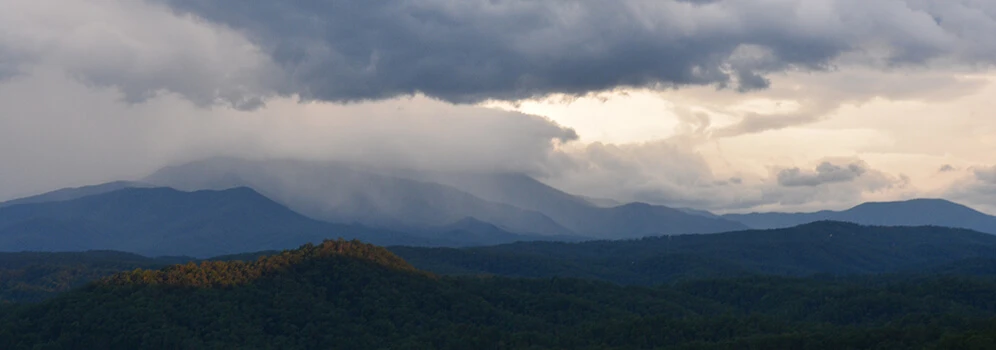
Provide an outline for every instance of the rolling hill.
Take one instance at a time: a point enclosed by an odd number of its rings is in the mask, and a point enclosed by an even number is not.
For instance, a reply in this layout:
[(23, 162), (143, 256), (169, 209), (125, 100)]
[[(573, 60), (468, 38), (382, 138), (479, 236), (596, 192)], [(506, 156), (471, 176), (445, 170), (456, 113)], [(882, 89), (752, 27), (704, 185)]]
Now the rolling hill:
[(34, 252), (0, 253), (0, 302), (36, 302), (50, 298), (58, 294), (84, 285), (95, 280), (121, 272), (142, 268), (161, 268), (169, 265), (194, 260), (188, 257), (171, 257), (151, 258), (129, 253), (113, 251), (85, 251), (83, 252)]
[(742, 231), (707, 235), (683, 235), (615, 241), (595, 241), (575, 243), (551, 242), (523, 242), (496, 246), (459, 249), (400, 247), (391, 247), (393, 251), (417, 267), (444, 274), (488, 274), (523, 277), (548, 277), (557, 276), (600, 279), (623, 284), (653, 285), (682, 279), (767, 274), (790, 276), (804, 276), (816, 274), (848, 275), (894, 273), (943, 265), (976, 258), (996, 259), (996, 236), (967, 230), (938, 227), (873, 227), (847, 223), (826, 221), (783, 229)]
[(901, 226), (916, 226), (929, 225), (968, 229), (987, 233), (996, 234), (996, 218), (960, 204), (941, 199), (913, 199), (913, 200), (890, 202), (874, 202), (864, 203), (843, 211), (823, 211), (808, 213), (766, 213), (732, 214), (723, 215), (724, 218), (737, 221), (755, 229), (783, 228), (823, 220), (846, 221), (866, 225)]

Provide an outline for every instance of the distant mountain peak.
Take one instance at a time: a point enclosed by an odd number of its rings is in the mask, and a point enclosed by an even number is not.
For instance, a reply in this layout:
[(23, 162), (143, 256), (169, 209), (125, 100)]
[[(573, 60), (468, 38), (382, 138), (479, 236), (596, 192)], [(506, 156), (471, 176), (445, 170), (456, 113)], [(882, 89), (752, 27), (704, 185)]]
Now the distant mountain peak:
[(987, 233), (996, 234), (996, 218), (959, 203), (937, 198), (917, 198), (902, 201), (870, 202), (863, 203), (842, 211), (823, 211), (807, 213), (770, 213), (728, 214), (721, 217), (741, 222), (753, 228), (783, 228), (823, 220), (843, 221), (866, 225), (885, 226), (935, 226), (968, 229)]
[(94, 185), (64, 188), (36, 195), (11, 200), (4, 202), (0, 202), (0, 207), (22, 204), (61, 201), (71, 200), (88, 196), (110, 192), (128, 188), (143, 188), (154, 187), (154, 185), (142, 182), (132, 181), (115, 181)]
[(865, 208), (893, 206), (896, 207), (910, 207), (933, 208), (943, 208), (968, 210), (978, 212), (978, 211), (965, 205), (944, 199), (936, 198), (916, 198), (907, 200), (895, 201), (867, 202), (855, 206), (848, 210), (857, 210)]

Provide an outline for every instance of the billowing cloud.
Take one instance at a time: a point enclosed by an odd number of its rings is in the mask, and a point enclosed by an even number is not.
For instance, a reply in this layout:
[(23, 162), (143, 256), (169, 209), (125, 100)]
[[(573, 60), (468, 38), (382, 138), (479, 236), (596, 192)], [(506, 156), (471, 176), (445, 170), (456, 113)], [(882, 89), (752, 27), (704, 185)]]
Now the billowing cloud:
[(202, 106), (221, 104), (242, 108), (257, 108), (265, 97), (271, 95), (279, 88), (282, 75), (263, 52), (243, 35), (227, 27), (172, 13), (167, 7), (143, 1), (101, 0), (46, 0), (32, 1), (0, 0), (0, 61), (0, 79), (8, 79), (41, 66), (54, 67), (87, 84), (115, 87), (121, 91), (125, 100), (132, 103), (144, 101), (164, 91), (178, 94)]
[(832, 183), (852, 181), (864, 174), (867, 170), (867, 164), (860, 162), (855, 162), (841, 165), (837, 165), (827, 161), (823, 161), (813, 171), (803, 170), (798, 167), (780, 170), (777, 174), (777, 180), (780, 185), (789, 187), (802, 186), (817, 186)]
[[(706, 109), (713, 115), (726, 116), (734, 121), (726, 124), (716, 124), (703, 132), (714, 138), (727, 138), (813, 124), (826, 120), (841, 108), (851, 106), (860, 106), (877, 99), (900, 101), (945, 102), (977, 93), (986, 87), (988, 78), (967, 75), (962, 71), (947, 69), (926, 70), (897, 68), (884, 71), (855, 66), (846, 66), (831, 72), (822, 72), (813, 74), (796, 72), (774, 77), (772, 87), (762, 92), (751, 94), (739, 94), (702, 88), (692, 88), (668, 93), (666, 96), (679, 103)], [(763, 102), (765, 108), (755, 108), (759, 102)]]
[[(119, 89), (86, 85), (57, 69), (34, 68), (0, 84), (0, 200), (66, 186), (77, 186), (121, 179), (137, 179), (167, 164), (221, 155), (251, 158), (290, 158), (357, 162), (380, 167), (405, 167), (460, 171), (505, 171), (540, 173), (556, 160), (555, 150), (558, 144), (568, 143), (577, 138), (575, 131), (556, 124), (542, 117), (465, 105), (453, 105), (423, 97), (342, 105), (319, 103), (300, 103), (293, 99), (271, 99), (265, 108), (249, 111), (218, 107), (205, 109), (174, 93), (162, 93), (138, 103), (126, 103)], [(39, 96), (45, 96), (44, 103), (39, 103)]]
[(677, 139), (620, 145), (595, 143), (579, 147), (567, 147), (561, 150), (569, 161), (561, 163), (567, 165), (548, 173), (542, 180), (567, 191), (595, 197), (725, 211), (753, 208), (794, 208), (805, 210), (829, 207), (838, 208), (856, 204), (866, 198), (884, 195), (907, 197), (911, 179), (901, 174), (891, 174), (871, 167), (863, 160), (852, 158), (830, 158), (821, 160), (809, 170), (793, 167), (770, 166), (767, 174), (742, 173), (731, 177), (714, 172), (706, 158), (693, 147)]
[[(829, 115), (876, 100), (909, 102), (908, 110), (921, 111), (976, 91), (995, 80), (975, 73), (992, 66), (996, 44), (984, 35), (992, 32), (996, 5), (976, 0), (929, 1), (787, 0), (584, 1), (450, 0), (350, 2), (303, 0), (245, 2), (177, 0), (0, 0), (0, 109), (0, 199), (68, 186), (139, 177), (163, 165), (217, 155), (351, 161), (380, 167), (526, 172), (567, 191), (591, 196), (720, 210), (840, 207), (871, 198), (898, 198), (911, 192), (908, 178), (871, 157), (908, 152), (956, 152), (930, 161), (928, 172), (937, 176), (936, 165), (951, 162), (960, 169), (944, 177), (969, 176), (954, 194), (985, 202), (996, 172), (967, 165), (993, 162), (965, 149), (988, 149), (994, 130), (980, 117), (969, 123), (948, 106), (928, 114), (950, 116), (951, 123), (934, 123), (930, 133), (961, 136), (953, 149), (950, 141), (922, 142), (920, 126), (932, 120), (906, 113), (898, 124), (888, 108), (850, 119), (850, 124), (833, 124)], [(611, 120), (631, 135), (604, 142), (582, 143), (574, 130), (538, 115), (481, 108), (469, 102), (528, 103), (535, 97), (605, 96), (610, 100), (634, 91), (664, 97), (666, 107), (632, 99), (629, 109), (613, 107), (592, 116)], [(958, 103), (960, 114), (985, 113), (985, 103)], [(781, 141), (761, 145), (774, 133)], [(856, 154), (857, 158), (820, 158)], [(596, 123), (585, 131), (600, 132)]]
[(915, 0), (868, 1), (862, 0), (757, 0), (677, 1), (597, 0), (578, 2), (547, 1), (439, 0), (411, 1), (404, 0), (347, 2), (303, 0), (242, 2), (238, 1), (161, 0), (183, 13), (190, 13), (245, 33), (284, 70), (289, 83), (280, 91), (310, 99), (345, 101), (387, 98), (419, 92), (452, 102), (474, 102), (491, 99), (515, 100), (557, 93), (578, 94), (624, 87), (662, 88), (692, 85), (710, 85), (748, 91), (769, 87), (769, 73), (800, 70), (826, 70), (838, 64), (857, 64), (882, 68), (912, 65), (991, 65), (996, 59), (996, 45), (983, 34), (996, 32), (996, 4), (974, 0), (933, 1)]

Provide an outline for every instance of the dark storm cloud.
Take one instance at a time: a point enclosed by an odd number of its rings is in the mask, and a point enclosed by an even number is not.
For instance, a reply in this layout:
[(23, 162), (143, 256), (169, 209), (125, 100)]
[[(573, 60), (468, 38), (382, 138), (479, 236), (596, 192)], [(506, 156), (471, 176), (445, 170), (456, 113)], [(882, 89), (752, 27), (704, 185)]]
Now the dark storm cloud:
[(784, 169), (778, 172), (777, 177), (778, 183), (783, 186), (789, 187), (806, 186), (817, 186), (830, 183), (849, 182), (854, 180), (864, 174), (867, 170), (867, 165), (862, 162), (855, 162), (843, 165), (837, 165), (826, 161), (819, 164), (814, 171), (803, 170), (799, 168), (794, 168)]
[(418, 92), (452, 102), (474, 102), (489, 99), (517, 100), (555, 93), (580, 94), (622, 87), (668, 88), (689, 85), (713, 85), (747, 91), (766, 88), (770, 84), (765, 74), (792, 69), (825, 69), (844, 53), (875, 52), (871, 60), (888, 65), (923, 63), (935, 58), (950, 58), (961, 63), (991, 62), (995, 47), (974, 31), (993, 28), (993, 5), (972, 0), (933, 2), (920, 1), (796, 0), (764, 1), (644, 1), (594, 0), (588, 1), (404, 0), (368, 1), (268, 0), (249, 2), (234, 0), (163, 0), (179, 12), (190, 13), (243, 31), (283, 68), (288, 80), (276, 89), (285, 94), (299, 94), (302, 98), (335, 101), (381, 99)]

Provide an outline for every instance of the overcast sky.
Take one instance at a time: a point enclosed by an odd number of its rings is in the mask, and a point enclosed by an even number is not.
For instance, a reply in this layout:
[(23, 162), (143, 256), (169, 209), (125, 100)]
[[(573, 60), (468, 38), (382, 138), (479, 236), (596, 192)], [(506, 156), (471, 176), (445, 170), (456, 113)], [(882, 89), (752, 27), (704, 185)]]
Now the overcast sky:
[(326, 1), (312, 0), (0, 0), (0, 200), (58, 188), (141, 177), (164, 165), (218, 155), (343, 160), (398, 167), (452, 170), (524, 172), (570, 193), (721, 211), (841, 209), (868, 200), (944, 197), (996, 214), (996, 29), (996, 2), (985, 0), (712, 0), (656, 1), (594, 0), (577, 1), (447, 0)]

